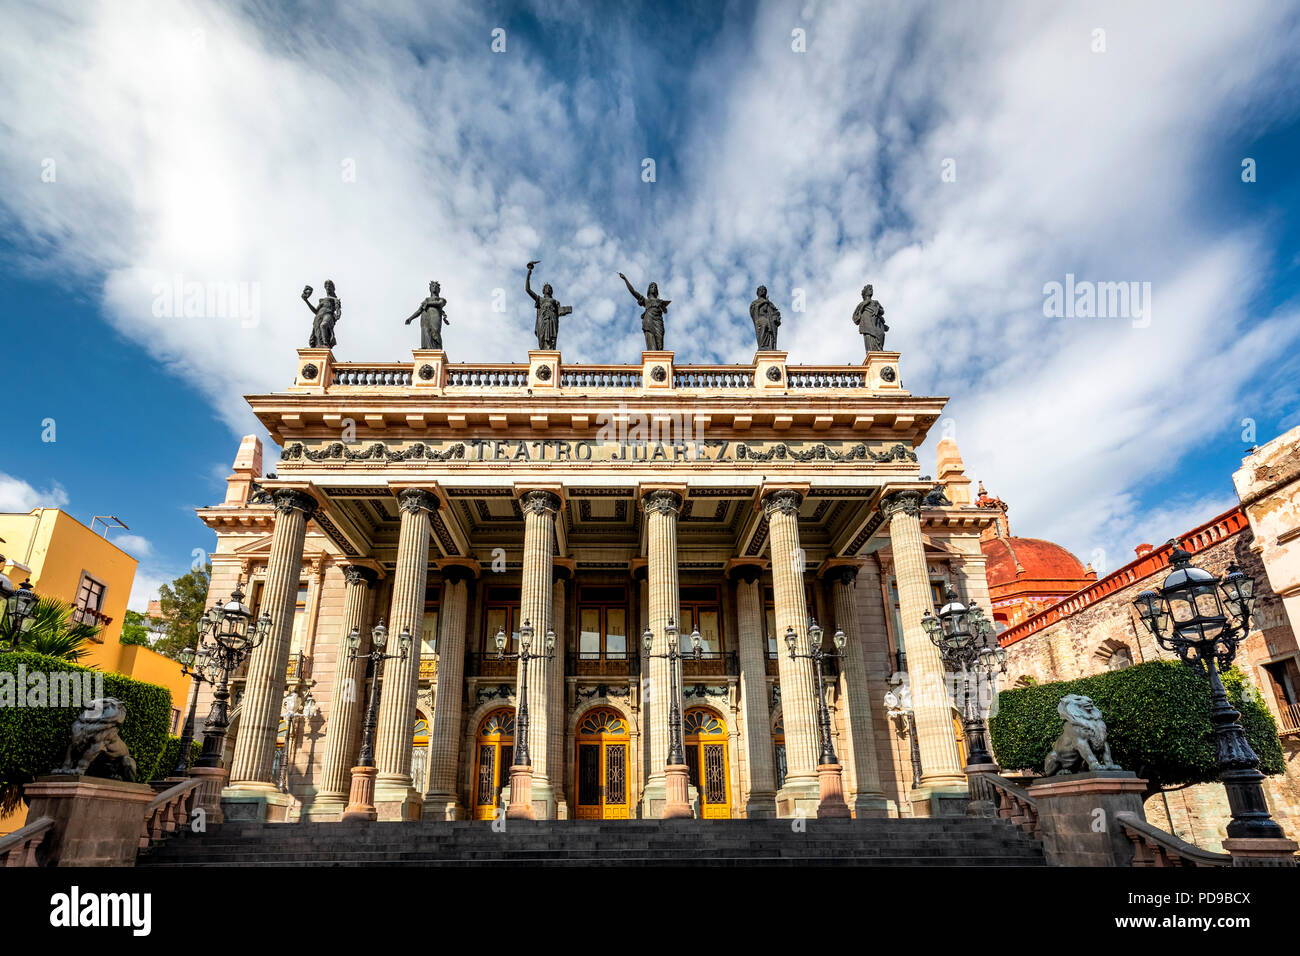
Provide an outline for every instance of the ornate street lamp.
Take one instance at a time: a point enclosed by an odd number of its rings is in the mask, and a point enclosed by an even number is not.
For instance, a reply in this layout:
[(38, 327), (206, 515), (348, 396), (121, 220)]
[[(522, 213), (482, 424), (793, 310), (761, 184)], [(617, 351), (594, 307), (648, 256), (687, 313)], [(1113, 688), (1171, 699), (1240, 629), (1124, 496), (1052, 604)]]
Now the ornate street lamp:
[(281, 718), (285, 724), (285, 740), (284, 749), (281, 755), (279, 789), (285, 793), (289, 793), (288, 780), (288, 772), (290, 760), (290, 744), (293, 738), (295, 724), (308, 721), (318, 713), (318, 708), (310, 689), (315, 682), (303, 678), (303, 653), (299, 652), (295, 681), (285, 698)]
[[(669, 693), (671, 701), (669, 715), (669, 747), (665, 767), (665, 800), (663, 812), (663, 819), (680, 819), (693, 817), (689, 799), (689, 772), (685, 759), (678, 673), (681, 660), (688, 656), (679, 651), (678, 643), (679, 629), (671, 616), (665, 628), (667, 651), (662, 654), (651, 654), (655, 636), (648, 625), (643, 634), (643, 647), (648, 657), (667, 660), (669, 669)], [(692, 647), (691, 657), (695, 660), (702, 659), (702, 637), (696, 628), (690, 636)]]
[[(13, 633), (13, 648), (17, 649), (19, 636), (30, 629), (34, 620), (33, 615), (39, 598), (32, 589), (30, 581), (26, 580), (16, 589), (10, 579), (0, 571), (0, 628)], [(5, 557), (0, 554), (0, 568), (6, 563)]]
[(814, 618), (807, 627), (808, 652), (797, 652), (798, 635), (792, 626), (788, 626), (784, 636), (790, 659), (810, 659), (815, 665), (815, 683), (818, 707), (818, 723), (820, 754), (818, 766), (819, 796), (818, 818), (847, 817), (851, 815), (844, 799), (840, 765), (834, 749), (828, 708), (825, 699), (823, 661), (828, 658), (838, 658), (846, 643), (846, 635), (838, 628), (832, 638), (837, 652), (826, 651), (823, 645), (823, 631)]
[(371, 675), (368, 688), (368, 701), (358, 762), (351, 770), (349, 801), (341, 818), (343, 822), (376, 820), (377, 816), (374, 800), (377, 771), (374, 758), (374, 737), (381, 690), (380, 681), (385, 661), (392, 659), (406, 660), (412, 643), (410, 628), (406, 625), (398, 636), (399, 654), (385, 654), (389, 632), (382, 618), (371, 631), (371, 645), (368, 653), (360, 653), (361, 639), (359, 628), (354, 627), (348, 637), (348, 661), (369, 658)]
[(178, 656), (183, 675), (192, 677), (193, 685), (187, 715), (178, 751), (177, 762), (172, 771), (172, 778), (185, 777), (189, 771), (189, 760), (195, 726), (197, 704), (200, 687), (203, 683), (215, 684), (220, 676), (216, 661), (212, 658), (212, 646), (204, 643), (196, 652), (195, 648), (187, 647), (183, 648)]
[(195, 766), (205, 768), (219, 768), (228, 724), (229, 679), (256, 647), (263, 643), (271, 630), (271, 618), (265, 613), (253, 624), (252, 613), (243, 602), (242, 585), (237, 585), (226, 605), (214, 604), (199, 621), (200, 643), (195, 660), (203, 674), (214, 686), (213, 701), (205, 724), (203, 750)]
[(508, 653), (505, 650), (507, 639), (504, 628), (500, 628), (495, 636), (498, 660), (521, 661), (520, 697), (517, 718), (517, 740), (511, 770), (511, 798), (506, 812), (507, 819), (534, 819), (532, 804), (532, 765), (529, 751), (528, 664), (534, 660), (553, 660), (556, 637), (555, 632), (548, 627), (545, 637), (544, 653), (535, 653), (530, 650), (535, 631), (526, 618), (520, 630), (520, 651)]
[(992, 624), (977, 605), (969, 607), (960, 601), (954, 589), (950, 585), (946, 591), (944, 604), (935, 618), (927, 608), (921, 622), (930, 638), (938, 649), (946, 670), (961, 673), (963, 680), (964, 731), (968, 748), (968, 763), (965, 771), (969, 778), (973, 772), (996, 771), (996, 765), (986, 746), (984, 724), (975, 696), (971, 692), (972, 675), (978, 680), (978, 671), (983, 670), (987, 679), (991, 680), (995, 672), (1006, 673), (1006, 650), (990, 639), (994, 632)]
[(1218, 772), (1226, 790), (1232, 818), (1226, 829), (1229, 838), (1286, 839), (1282, 828), (1270, 818), (1257, 759), (1241, 725), (1239, 712), (1229, 703), (1219, 671), (1231, 665), (1239, 645), (1249, 632), (1249, 623), (1255, 600), (1254, 583), (1233, 561), (1221, 582), (1205, 570), (1191, 565), (1190, 556), (1174, 539), (1170, 560), (1174, 569), (1157, 590), (1143, 590), (1133, 601), (1141, 619), (1163, 649), (1177, 653), (1183, 663), (1209, 676)]

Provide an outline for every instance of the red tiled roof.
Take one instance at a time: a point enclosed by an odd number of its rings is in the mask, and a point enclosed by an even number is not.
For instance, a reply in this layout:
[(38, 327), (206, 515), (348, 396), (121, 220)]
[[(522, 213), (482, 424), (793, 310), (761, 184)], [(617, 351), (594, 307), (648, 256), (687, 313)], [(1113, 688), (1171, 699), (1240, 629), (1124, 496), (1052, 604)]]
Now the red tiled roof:
[(986, 571), (989, 587), (995, 587), (1016, 582), (1019, 577), (1034, 580), (1084, 580), (1087, 573), (1082, 563), (1068, 550), (1052, 542), (1034, 538), (1008, 537), (996, 537), (983, 542), (980, 547), (987, 559)]

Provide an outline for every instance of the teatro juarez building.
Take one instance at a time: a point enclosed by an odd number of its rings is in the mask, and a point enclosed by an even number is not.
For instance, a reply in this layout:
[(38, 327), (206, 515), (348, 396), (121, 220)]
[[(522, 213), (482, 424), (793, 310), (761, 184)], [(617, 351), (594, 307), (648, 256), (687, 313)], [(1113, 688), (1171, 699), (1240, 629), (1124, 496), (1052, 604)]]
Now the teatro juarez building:
[[(531, 651), (544, 656), (547, 631), (556, 635), (552, 654), (526, 664), (532, 811), (538, 819), (654, 819), (664, 812), (674, 686), (693, 814), (704, 819), (813, 815), (818, 807), (819, 708), (812, 661), (786, 652), (789, 631), (804, 654), (814, 620), (830, 653), (836, 630), (845, 634), (841, 656), (825, 660), (824, 694), (845, 799), (857, 816), (924, 816), (966, 797), (960, 722), (947, 693), (919, 692), (943, 679), (940, 658), (920, 622), (946, 584), (988, 608), (980, 533), (994, 518), (974, 505), (955, 444), (940, 442), (936, 475), (923, 474), (915, 450), (942, 413), (946, 399), (910, 394), (896, 352), (870, 351), (861, 365), (792, 365), (783, 351), (760, 350), (749, 365), (678, 365), (673, 351), (647, 351), (636, 365), (571, 365), (554, 348), (529, 351), (526, 364), (457, 364), (433, 347), (391, 363), (338, 363), (328, 347), (299, 350), (296, 379), (285, 391), (246, 399), (283, 452), (276, 474), (262, 476), (260, 443), (244, 439), (224, 503), (198, 511), (219, 542), (212, 558), (212, 601), (223, 600), (240, 584), (255, 615), (270, 614), (272, 631), (236, 677), (226, 753), (225, 818), (338, 819), (346, 807), (368, 702), (368, 658), (349, 656), (347, 636), (356, 628), (365, 655), (373, 626), (384, 621), (391, 655), (403, 630), (412, 634), (410, 655), (384, 662), (374, 736), (375, 802), (380, 819), (493, 819), (510, 803), (510, 766), (522, 741), (520, 635), (532, 633)], [(672, 627), (686, 656), (674, 682), (665, 656)]]

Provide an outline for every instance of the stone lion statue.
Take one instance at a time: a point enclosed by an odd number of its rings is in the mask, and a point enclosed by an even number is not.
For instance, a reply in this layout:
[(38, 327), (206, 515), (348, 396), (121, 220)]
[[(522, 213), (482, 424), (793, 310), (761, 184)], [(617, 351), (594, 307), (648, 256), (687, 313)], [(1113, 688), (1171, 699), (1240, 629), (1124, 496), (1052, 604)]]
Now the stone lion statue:
[(1090, 697), (1071, 694), (1063, 697), (1058, 705), (1058, 713), (1065, 721), (1062, 732), (1046, 759), (1044, 773), (1048, 776), (1085, 771), (1116, 770), (1122, 769), (1113, 760), (1106, 738), (1106, 727), (1102, 714)]
[(63, 765), (57, 773), (106, 777), (132, 782), (136, 780), (137, 766), (119, 732), (126, 715), (126, 705), (116, 698), (101, 698), (90, 702), (73, 724), (71, 741)]

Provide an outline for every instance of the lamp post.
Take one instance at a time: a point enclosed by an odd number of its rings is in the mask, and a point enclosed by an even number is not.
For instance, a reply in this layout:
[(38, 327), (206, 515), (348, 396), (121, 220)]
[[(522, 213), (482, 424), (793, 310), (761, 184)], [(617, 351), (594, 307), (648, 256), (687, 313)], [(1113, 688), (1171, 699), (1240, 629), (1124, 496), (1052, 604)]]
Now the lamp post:
[(511, 796), (506, 815), (507, 819), (534, 819), (531, 797), (532, 767), (529, 750), (528, 665), (532, 660), (553, 660), (556, 635), (549, 627), (545, 636), (544, 653), (534, 653), (531, 649), (534, 630), (527, 618), (520, 629), (520, 651), (507, 653), (505, 649), (507, 640), (504, 628), (500, 628), (495, 636), (498, 660), (509, 660), (522, 662), (517, 723), (517, 739), (511, 770)]
[(232, 675), (269, 634), (272, 624), (269, 614), (263, 613), (254, 625), (252, 611), (243, 603), (242, 583), (236, 585), (228, 602), (214, 604), (199, 621), (199, 644), (193, 662), (205, 681), (214, 685), (213, 700), (205, 723), (203, 749), (190, 775), (206, 778), (198, 802), (211, 822), (222, 822), (220, 799), (221, 785), (227, 771), (220, 766), (229, 720), (229, 682)]
[[(808, 652), (797, 651), (798, 635), (792, 626), (788, 626), (784, 636), (790, 659), (807, 659), (814, 663), (816, 692), (818, 707), (818, 723), (820, 754), (818, 763), (819, 795), (818, 818), (848, 818), (851, 814), (844, 798), (840, 764), (834, 749), (828, 708), (825, 699), (823, 661), (828, 658), (836, 658), (840, 656), (837, 652), (828, 652), (823, 645), (823, 631), (814, 618), (807, 627)], [(837, 651), (844, 649), (847, 636), (838, 628), (832, 638)]]
[(1232, 664), (1240, 642), (1246, 637), (1255, 600), (1254, 583), (1233, 561), (1221, 581), (1203, 569), (1192, 566), (1189, 553), (1173, 540), (1170, 560), (1174, 569), (1157, 590), (1143, 590), (1133, 601), (1140, 618), (1163, 649), (1177, 653), (1183, 663), (1209, 677), (1211, 688), (1211, 717), (1214, 727), (1217, 769), (1225, 787), (1232, 818), (1225, 830), (1229, 839), (1287, 841), (1281, 827), (1270, 817), (1262, 785), (1264, 777), (1258, 769), (1258, 760), (1240, 723), (1240, 713), (1229, 703), (1219, 672)]
[(920, 622), (939, 651), (946, 670), (960, 671), (963, 681), (964, 732), (968, 748), (966, 773), (995, 772), (997, 767), (986, 746), (984, 724), (975, 697), (971, 692), (972, 675), (981, 669), (990, 680), (997, 669), (1006, 674), (1006, 651), (995, 642), (990, 644), (993, 626), (978, 606), (968, 606), (961, 602), (955, 590), (949, 585), (945, 597), (945, 603), (935, 618), (928, 609)]
[(183, 728), (176, 764), (172, 771), (172, 779), (186, 776), (189, 771), (189, 757), (192, 746), (199, 690), (203, 683), (215, 684), (219, 676), (219, 672), (216, 663), (211, 656), (211, 646), (205, 644), (198, 649), (187, 647), (183, 648), (178, 657), (182, 667), (182, 674), (192, 678), (193, 684), (187, 715)]
[(374, 800), (377, 771), (374, 758), (374, 739), (381, 688), (380, 681), (385, 661), (391, 659), (406, 660), (412, 641), (410, 628), (406, 625), (398, 636), (399, 654), (385, 654), (388, 632), (382, 618), (371, 631), (371, 645), (368, 653), (360, 653), (361, 637), (359, 628), (354, 627), (348, 637), (348, 658), (351, 662), (364, 657), (369, 658), (371, 675), (368, 687), (368, 701), (358, 762), (351, 770), (349, 801), (341, 817), (341, 822), (372, 821), (378, 818)]
[[(680, 662), (687, 656), (678, 649), (679, 628), (670, 616), (665, 629), (667, 648), (664, 654), (651, 654), (655, 636), (648, 626), (643, 633), (643, 645), (648, 657), (667, 660), (670, 678), (669, 745), (665, 768), (665, 799), (662, 819), (684, 819), (693, 817), (689, 799), (689, 772), (685, 759), (678, 673)], [(702, 638), (697, 628), (690, 636), (692, 647), (691, 657), (696, 660), (702, 659)]]
[[(30, 629), (34, 621), (33, 616), (38, 599), (29, 580), (24, 580), (23, 584), (16, 588), (8, 577), (0, 571), (0, 631), (12, 632), (11, 649), (17, 649), (20, 636)], [(0, 554), (0, 568), (6, 563), (5, 557)]]

